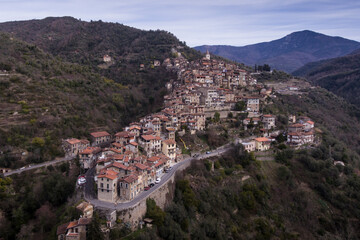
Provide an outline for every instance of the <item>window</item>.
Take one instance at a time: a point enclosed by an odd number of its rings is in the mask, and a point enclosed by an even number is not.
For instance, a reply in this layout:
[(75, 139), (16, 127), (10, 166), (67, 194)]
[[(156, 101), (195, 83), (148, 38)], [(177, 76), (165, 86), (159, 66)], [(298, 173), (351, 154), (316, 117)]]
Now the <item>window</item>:
[(102, 184), (101, 182), (100, 187), (103, 188), (103, 183)]
[(107, 184), (107, 188), (109, 188), (109, 184)]
[(109, 192), (109, 190), (106, 191)]
[(127, 183), (125, 184), (126, 188), (128, 188), (128, 184)]
[(101, 192), (103, 192), (103, 189), (101, 189)]
[(106, 180), (109, 181), (109, 179)]

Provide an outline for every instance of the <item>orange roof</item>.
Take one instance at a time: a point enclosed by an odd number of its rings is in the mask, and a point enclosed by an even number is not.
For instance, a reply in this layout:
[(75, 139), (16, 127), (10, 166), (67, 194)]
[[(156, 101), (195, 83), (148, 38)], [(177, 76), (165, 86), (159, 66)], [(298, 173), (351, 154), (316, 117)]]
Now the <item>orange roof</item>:
[(268, 114), (267, 115), (263, 115), (263, 117), (267, 118), (271, 118), (275, 116)]
[(138, 146), (138, 143), (136, 142), (130, 142), (130, 145), (137, 146)]
[(106, 169), (103, 172), (102, 170), (100, 175), (98, 175), (98, 178), (107, 178), (113, 180), (117, 178), (117, 175), (118, 173), (112, 170)]
[(82, 154), (88, 154), (97, 153), (101, 152), (101, 148), (97, 147), (88, 147), (81, 152), (79, 153)]
[(81, 143), (81, 141), (77, 139), (74, 138), (68, 139), (65, 141), (72, 145), (75, 144)]
[(162, 160), (160, 161), (156, 164), (155, 163), (155, 167), (157, 167), (164, 164), (165, 162)]
[(271, 141), (271, 140), (265, 137), (258, 137), (260, 138), (255, 138), (256, 141), (261, 142), (266, 142)]
[(110, 135), (109, 133), (105, 131), (100, 131), (102, 132), (95, 132), (91, 133), (91, 137), (92, 136), (95, 138), (107, 136), (111, 136)]
[(168, 145), (172, 144), (176, 144), (175, 140), (171, 139), (166, 139), (168, 140), (165, 140), (162, 142)]
[(306, 122), (312, 125), (314, 125), (314, 122), (312, 121), (308, 121)]
[(129, 175), (129, 176), (119, 181), (124, 181), (128, 183), (136, 182), (135, 181), (139, 178), (135, 175)]
[(114, 148), (110, 148), (109, 150), (115, 153), (123, 154), (122, 153), (122, 151)]
[(155, 139), (153, 135), (142, 135), (141, 137), (145, 140), (147, 141)]
[(121, 131), (123, 132), (119, 132), (114, 135), (117, 137), (129, 138), (134, 136), (135, 135), (131, 133), (126, 131)]
[(71, 221), (67, 227), (67, 229), (72, 228), (78, 225), (78, 221), (73, 221), (72, 223)]
[(153, 156), (149, 158), (148, 157), (147, 161), (154, 162), (160, 160), (160, 157), (156, 156)]
[(113, 145), (111, 146), (117, 147), (119, 147), (117, 148), (124, 146), (120, 143), (115, 142), (111, 144)]
[(115, 163), (112, 163), (109, 167), (113, 166), (114, 167), (125, 170), (127, 170), (127, 167), (124, 165), (118, 162), (113, 162)]
[(148, 167), (140, 163), (136, 163), (135, 166), (136, 167), (142, 170), (144, 170), (148, 168)]

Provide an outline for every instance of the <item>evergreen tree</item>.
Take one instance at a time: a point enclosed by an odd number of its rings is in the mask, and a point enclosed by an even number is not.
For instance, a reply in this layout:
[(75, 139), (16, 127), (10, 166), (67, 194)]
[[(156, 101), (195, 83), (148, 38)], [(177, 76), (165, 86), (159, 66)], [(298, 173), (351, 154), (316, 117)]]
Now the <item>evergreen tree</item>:
[(101, 233), (100, 225), (100, 221), (99, 217), (97, 213), (95, 213), (93, 218), (90, 224), (88, 229), (87, 240), (103, 240), (104, 238), (102, 231)]

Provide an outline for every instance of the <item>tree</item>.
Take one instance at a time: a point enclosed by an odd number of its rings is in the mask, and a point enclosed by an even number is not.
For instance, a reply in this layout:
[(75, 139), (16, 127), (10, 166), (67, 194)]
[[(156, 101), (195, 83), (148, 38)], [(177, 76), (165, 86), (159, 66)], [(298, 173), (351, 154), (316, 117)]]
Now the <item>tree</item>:
[(216, 122), (216, 123), (220, 121), (220, 113), (219, 112), (215, 112), (214, 117), (214, 122)]
[(97, 213), (95, 213), (89, 226), (87, 234), (87, 240), (103, 240), (104, 238), (104, 237), (101, 231), (100, 226), (100, 221), (99, 217)]
[(245, 101), (240, 101), (236, 103), (235, 106), (235, 111), (242, 111), (246, 110), (246, 105)]
[(160, 226), (162, 226), (164, 223), (165, 215), (166, 215), (164, 211), (158, 206), (157, 206), (155, 201), (153, 200), (155, 199), (148, 198), (146, 201), (147, 209), (145, 217), (153, 219), (155, 225)]

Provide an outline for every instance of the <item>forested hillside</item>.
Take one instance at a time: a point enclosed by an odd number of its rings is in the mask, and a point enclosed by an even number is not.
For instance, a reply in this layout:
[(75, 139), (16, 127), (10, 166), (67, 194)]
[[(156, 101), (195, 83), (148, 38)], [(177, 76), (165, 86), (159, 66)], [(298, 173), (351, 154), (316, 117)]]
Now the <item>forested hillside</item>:
[[(277, 116), (277, 120), (286, 126), (288, 114), (305, 115), (311, 117), (316, 123), (317, 134), (322, 142), (316, 147), (297, 150), (287, 148), (279, 137), (273, 145), (275, 152), (275, 161), (259, 161), (251, 154), (244, 152), (242, 148), (237, 146), (226, 155), (198, 162), (191, 167), (177, 182), (174, 201), (164, 212), (154, 210), (150, 203), (148, 215), (157, 220), (157, 227), (141, 233), (137, 239), (182, 239), (186, 238), (197, 239), (358, 239), (360, 235), (359, 227), (360, 209), (360, 197), (358, 193), (360, 184), (359, 172), (360, 160), (359, 135), (360, 128), (359, 119), (359, 110), (335, 95), (319, 88), (311, 90), (300, 98), (296, 96), (278, 96), (271, 105), (266, 106), (264, 110)], [(346, 166), (334, 165), (334, 161), (342, 161)], [(336, 110), (337, 114), (331, 114)]]
[[(1, 90), (0, 129), (0, 145), (4, 153), (0, 158), (0, 167), (19, 167), (27, 163), (46, 161), (61, 155), (61, 138), (76, 137), (87, 137), (90, 132), (96, 130), (107, 130), (113, 133), (138, 117), (157, 110), (162, 106), (164, 93), (166, 94), (165, 83), (177, 78), (176, 73), (167, 71), (163, 66), (154, 66), (154, 60), (162, 62), (165, 58), (173, 56), (172, 47), (188, 58), (201, 57), (199, 53), (185, 46), (171, 34), (163, 31), (143, 31), (118, 24), (98, 22), (84, 22), (67, 17), (0, 24), (0, 29), (12, 32), (0, 34), (0, 86)], [(110, 55), (111, 62), (104, 62), (103, 55)], [(28, 42), (18, 41), (18, 37)]]
[(356, 51), (351, 54), (346, 56), (318, 62), (310, 63), (301, 68), (294, 72), (295, 75), (304, 77), (316, 85), (323, 87), (336, 94), (344, 98), (354, 105), (360, 106), (360, 97), (359, 93), (360, 85), (360, 51)]

